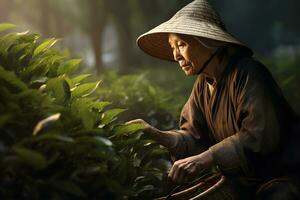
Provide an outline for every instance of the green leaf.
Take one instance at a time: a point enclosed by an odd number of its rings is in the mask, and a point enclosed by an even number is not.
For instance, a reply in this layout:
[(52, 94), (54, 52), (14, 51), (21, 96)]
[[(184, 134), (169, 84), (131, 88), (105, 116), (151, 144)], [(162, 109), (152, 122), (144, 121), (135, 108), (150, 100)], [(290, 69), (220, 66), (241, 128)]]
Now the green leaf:
[(154, 191), (155, 189), (156, 188), (152, 185), (147, 185), (143, 186), (139, 191), (137, 191), (138, 194), (142, 193), (146, 191)]
[(7, 54), (8, 49), (13, 45), (18, 44), (18, 40), (19, 40), (22, 34), (27, 34), (27, 32), (22, 32), (24, 33), (11, 33), (7, 34), (4, 36), (0, 38), (0, 52), (4, 54)]
[(79, 98), (73, 100), (71, 106), (72, 110), (72, 114), (75, 116), (79, 116), (77, 117), (80, 118), (83, 124), (86, 129), (90, 129), (95, 127), (97, 120), (98, 122), (100, 117), (99, 113), (93, 111), (92, 108), (93, 100), (89, 98)]
[(33, 134), (34, 136), (43, 129), (59, 119), (61, 114), (59, 113), (55, 113), (57, 114), (54, 114), (44, 119), (39, 121), (36, 125), (33, 131)]
[(78, 136), (81, 135), (103, 135), (107, 132), (103, 129), (95, 128), (91, 129), (87, 129), (89, 130), (83, 129), (72, 133), (72, 135)]
[(144, 127), (145, 129), (145, 125), (138, 123), (134, 123), (136, 124), (126, 124), (118, 126), (114, 129), (114, 135), (118, 136), (119, 135), (124, 135), (122, 134), (128, 135), (132, 133), (134, 133), (143, 129)]
[(88, 83), (80, 85), (73, 89), (72, 94), (73, 97), (85, 97), (93, 93), (97, 88), (101, 81), (96, 81), (98, 82)]
[(86, 195), (84, 191), (77, 185), (71, 181), (59, 180), (55, 180), (57, 181), (53, 181), (52, 184), (54, 187), (64, 192), (80, 197), (85, 197)]
[(93, 106), (91, 107), (97, 109), (98, 112), (100, 112), (107, 106), (113, 104), (111, 102), (107, 101), (101, 101), (97, 102), (93, 102), (91, 106)]
[(76, 140), (76, 142), (83, 143), (91, 143), (96, 145), (105, 146), (112, 146), (112, 142), (108, 139), (103, 137), (97, 136), (92, 137), (86, 136), (82, 136), (84, 137), (78, 137)]
[(23, 91), (27, 89), (27, 85), (17, 77), (15, 73), (12, 71), (5, 70), (1, 65), (0, 68), (0, 79), (2, 83), (0, 84), (5, 84), (7, 88), (9, 88), (14, 91), (18, 92)]
[(99, 114), (98, 116), (95, 112), (91, 112), (91, 111), (87, 109), (85, 110), (81, 109), (81, 112), (79, 112), (80, 117), (85, 129), (90, 129), (94, 128), (99, 118)]
[(116, 108), (118, 109), (114, 109), (108, 110), (102, 114), (102, 117), (101, 122), (99, 126), (99, 128), (103, 128), (103, 127), (117, 119), (116, 117), (121, 113), (127, 110), (128, 109), (122, 109)]
[(60, 75), (69, 73), (73, 71), (77, 68), (81, 61), (81, 59), (72, 59), (70, 60), (69, 60), (63, 64), (64, 65), (59, 66), (58, 70), (58, 74)]
[(3, 127), (5, 123), (6, 124), (8, 122), (10, 122), (13, 117), (13, 114), (11, 113), (7, 113), (3, 114), (1, 111), (0, 120), (0, 127)]
[(30, 43), (32, 45), (37, 42), (35, 41), (41, 37), (41, 36), (40, 34), (32, 33), (27, 33), (29, 34), (22, 35), (21, 39), (20, 37), (21, 41), (21, 42)]
[(92, 75), (90, 74), (82, 74), (78, 76), (71, 79), (73, 84), (75, 85), (88, 77)]
[(37, 77), (44, 76), (49, 72), (50, 68), (53, 67), (53, 60), (56, 60), (62, 58), (59, 56), (51, 55), (51, 54), (46, 56), (40, 57), (36, 59), (31, 60), (31, 61), (28, 67), (22, 72), (22, 76), (27, 77), (28, 80), (30, 76), (36, 79)]
[(31, 86), (38, 85), (40, 86), (46, 83), (48, 79), (48, 77), (44, 76), (43, 77), (39, 77), (30, 81), (29, 85)]
[(155, 157), (162, 158), (163, 156), (168, 154), (168, 151), (166, 149), (160, 148), (156, 148), (154, 149), (153, 149), (151, 153), (151, 157)]
[(65, 103), (70, 99), (71, 95), (70, 88), (66, 80), (63, 79), (65, 78), (60, 77), (58, 78), (49, 79), (46, 84), (46, 90), (49, 94), (55, 98), (55, 102), (60, 103)]
[(14, 96), (15, 100), (19, 103), (20, 106), (25, 106), (29, 108), (32, 106), (36, 106), (41, 104), (47, 98), (43, 98), (42, 94), (37, 90), (33, 89), (29, 89), (18, 93)]
[(87, 97), (82, 97), (84, 98), (79, 98), (73, 101), (72, 104), (73, 108), (80, 111), (81, 112), (83, 110), (90, 110), (95, 109), (98, 111), (96, 112), (101, 112), (105, 107), (112, 104), (111, 102), (105, 101), (95, 101), (94, 99)]
[(43, 52), (44, 52), (53, 46), (58, 40), (59, 39), (51, 38), (43, 42), (34, 50), (33, 55), (34, 56), (35, 56)]
[(154, 87), (150, 85), (148, 85), (148, 89), (150, 94), (154, 96), (158, 95), (157, 94), (157, 93)]
[(8, 23), (1, 23), (0, 26), (0, 32), (10, 29), (17, 27), (16, 26), (16, 25)]
[(88, 110), (91, 106), (93, 104), (93, 100), (91, 98), (85, 97), (86, 98), (82, 98), (74, 99), (74, 101), (72, 101), (72, 110), (76, 112), (73, 114), (80, 114), (78, 113), (77, 112), (77, 111), (81, 112), (83, 110)]
[(43, 154), (40, 153), (40, 152), (25, 148), (21, 147), (17, 147), (15, 145), (12, 149), (16, 154), (17, 155), (27, 164), (34, 168), (35, 170), (39, 170), (44, 169), (47, 165), (47, 161)]
[(32, 45), (29, 43), (23, 43), (15, 45), (10, 49), (10, 53), (15, 54), (16, 54), (25, 49), (30, 47)]
[(56, 134), (44, 134), (35, 138), (36, 141), (51, 140), (56, 140), (69, 143), (73, 143), (75, 142), (73, 138), (69, 137)]

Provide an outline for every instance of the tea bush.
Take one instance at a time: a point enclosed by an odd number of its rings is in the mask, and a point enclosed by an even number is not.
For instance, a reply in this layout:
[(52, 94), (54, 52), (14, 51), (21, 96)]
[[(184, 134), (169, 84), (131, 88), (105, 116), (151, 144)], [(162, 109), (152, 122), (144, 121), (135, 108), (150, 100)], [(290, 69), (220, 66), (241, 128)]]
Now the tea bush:
[[(68, 54), (51, 48), (57, 41), (53, 38), (45, 40), (39, 39), (40, 35), (27, 32), (18, 33), (12, 32), (0, 35), (0, 131), (1, 135), (0, 144), (0, 199), (150, 199), (162, 193), (164, 189), (165, 172), (169, 164), (165, 150), (143, 136), (141, 125), (134, 124), (128, 125), (120, 123), (117, 119), (127, 112), (126, 109), (113, 107), (110, 102), (95, 95), (95, 91), (103, 83), (99, 81), (87, 82), (88, 74), (75, 75), (74, 72), (80, 64), (80, 59), (70, 59)], [(10, 24), (0, 24), (0, 32), (14, 27)]]
[(282, 50), (281, 52), (275, 53), (269, 57), (268, 58), (264, 58), (262, 59), (264, 62), (269, 68), (273, 74), (276, 80), (282, 89), (286, 98), (297, 112), (300, 113), (300, 94), (299, 90), (300, 80), (299, 78), (300, 74), (300, 70), (298, 66), (300, 65), (300, 56), (299, 58), (300, 53), (299, 49), (296, 49), (291, 52), (292, 51)]
[(122, 115), (120, 119), (126, 121), (133, 118), (141, 118), (153, 125), (161, 129), (170, 129), (176, 127), (178, 124), (178, 119), (182, 103), (179, 99), (180, 97), (173, 96), (170, 92), (165, 89), (163, 89), (157, 84), (151, 83), (147, 77), (147, 73), (136, 73), (128, 75), (121, 75), (116, 71), (111, 71), (104, 74), (102, 78), (101, 78), (104, 82), (103, 86), (97, 90), (97, 92), (101, 98), (111, 101), (115, 107), (129, 107), (128, 111)]

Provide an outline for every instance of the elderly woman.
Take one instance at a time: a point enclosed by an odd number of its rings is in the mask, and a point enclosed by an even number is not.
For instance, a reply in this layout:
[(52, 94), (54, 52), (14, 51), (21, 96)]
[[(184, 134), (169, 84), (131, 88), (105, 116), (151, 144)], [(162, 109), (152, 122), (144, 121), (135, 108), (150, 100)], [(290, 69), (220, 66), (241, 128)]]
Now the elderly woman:
[(146, 125), (144, 132), (160, 144), (168, 148), (170, 152), (176, 159), (169, 173), (169, 178), (178, 183), (184, 183), (197, 174), (202, 169), (209, 168), (216, 165), (228, 177), (232, 177), (242, 186), (248, 188), (251, 194), (261, 199), (298, 199), (298, 184), (296, 178), (299, 171), (299, 153), (297, 148), (300, 144), (299, 140), (293, 127), (297, 124), (298, 117), (288, 104), (283, 96), (281, 91), (264, 65), (252, 58), (252, 50), (226, 31), (225, 27), (218, 15), (206, 0), (195, 0), (180, 10), (169, 20), (139, 37), (137, 41), (140, 48), (152, 56), (163, 59), (177, 62), (187, 76), (197, 75), (190, 97), (184, 106), (181, 113), (179, 130), (160, 131), (140, 118), (127, 123), (141, 123)]

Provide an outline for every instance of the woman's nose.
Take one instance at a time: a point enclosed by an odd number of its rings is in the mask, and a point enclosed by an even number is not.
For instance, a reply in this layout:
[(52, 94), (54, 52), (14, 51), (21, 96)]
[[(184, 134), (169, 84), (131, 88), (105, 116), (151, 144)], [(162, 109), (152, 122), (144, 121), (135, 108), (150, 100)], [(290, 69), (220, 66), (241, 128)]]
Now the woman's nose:
[(175, 61), (179, 61), (182, 57), (180, 52), (178, 48), (174, 48), (173, 51), (173, 56)]

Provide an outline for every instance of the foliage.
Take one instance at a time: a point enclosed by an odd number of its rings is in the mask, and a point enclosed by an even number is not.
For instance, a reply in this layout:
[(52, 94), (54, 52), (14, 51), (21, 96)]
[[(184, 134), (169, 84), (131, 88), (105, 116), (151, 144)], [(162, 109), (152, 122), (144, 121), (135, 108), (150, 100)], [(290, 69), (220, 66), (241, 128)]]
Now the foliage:
[[(88, 82), (86, 73), (76, 76), (72, 74), (81, 61), (77, 59), (69, 59), (67, 55), (51, 48), (57, 41), (53, 38), (43, 41), (39, 40), (39, 35), (27, 32), (19, 33), (12, 32), (0, 37), (0, 130), (1, 134), (0, 147), (0, 199), (147, 199), (151, 199), (161, 193), (164, 189), (163, 185), (166, 171), (169, 164), (166, 160), (166, 151), (150, 140), (146, 139), (140, 130), (144, 127), (137, 124), (126, 125), (120, 123), (116, 120), (127, 109), (115, 108), (107, 108), (112, 103), (95, 96), (94, 91), (102, 84), (100, 81)], [(0, 24), (0, 31), (13, 27), (6, 24)]]
[(300, 113), (300, 104), (299, 106), (300, 98), (299, 87), (300, 83), (299, 79), (300, 71), (298, 67), (300, 64), (300, 56), (299, 58), (300, 53), (299, 49), (294, 48), (289, 50), (285, 49), (279, 50), (271, 56), (267, 58), (262, 59), (263, 61), (269, 68), (283, 91), (284, 94), (288, 101), (297, 112)]
[(122, 120), (128, 120), (133, 117), (136, 118), (141, 118), (153, 125), (161, 129), (170, 129), (177, 126), (180, 110), (184, 102), (182, 96), (174, 93), (166, 88), (162, 89), (162, 85), (158, 86), (158, 81), (152, 80), (148, 77), (150, 74), (146, 72), (138, 72), (134, 74), (126, 75), (120, 75), (115, 71), (110, 71), (103, 76), (104, 84), (98, 91), (100, 97), (112, 101), (114, 106), (124, 107), (125, 106), (130, 109), (122, 116)]

